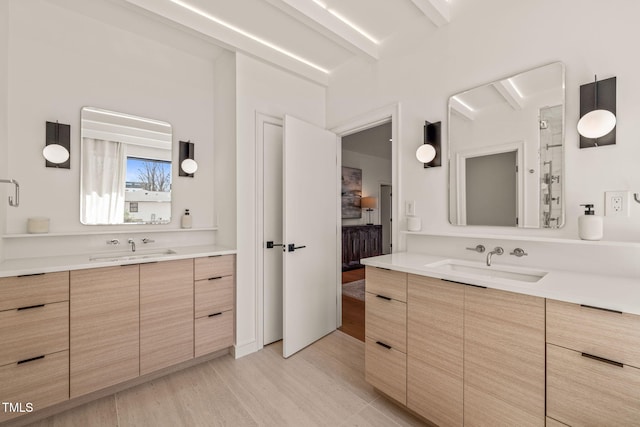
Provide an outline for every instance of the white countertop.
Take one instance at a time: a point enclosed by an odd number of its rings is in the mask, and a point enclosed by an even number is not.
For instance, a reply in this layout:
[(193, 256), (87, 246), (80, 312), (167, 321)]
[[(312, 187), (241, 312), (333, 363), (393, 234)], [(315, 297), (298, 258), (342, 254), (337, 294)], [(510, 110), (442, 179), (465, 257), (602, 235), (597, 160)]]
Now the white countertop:
[[(90, 257), (94, 255), (106, 256), (117, 254), (108, 252), (97, 254), (75, 255), (14, 259), (10, 259), (0, 263), (0, 277), (5, 277), (34, 274), (105, 267), (121, 265), (140, 264), (160, 261), (164, 261), (220, 255), (235, 254), (236, 250), (214, 245), (196, 246), (169, 248), (175, 253), (130, 260), (121, 260), (113, 261), (109, 260), (91, 261)], [(141, 255), (163, 251), (159, 248), (140, 250), (129, 255)], [(116, 253), (123, 254), (123, 250)]]
[[(518, 293), (597, 307), (640, 315), (640, 278), (586, 274), (573, 271), (555, 270), (537, 267), (536, 270), (541, 270), (548, 273), (536, 283), (529, 283), (500, 278), (490, 278), (474, 275), (470, 273), (444, 272), (426, 265), (452, 258), (425, 254), (404, 252), (363, 259), (360, 262), (365, 265), (389, 269), (414, 274), (455, 281)], [(495, 268), (516, 266), (513, 264), (508, 265), (501, 264), (497, 260), (493, 262)], [(524, 270), (532, 270), (528, 267)]]

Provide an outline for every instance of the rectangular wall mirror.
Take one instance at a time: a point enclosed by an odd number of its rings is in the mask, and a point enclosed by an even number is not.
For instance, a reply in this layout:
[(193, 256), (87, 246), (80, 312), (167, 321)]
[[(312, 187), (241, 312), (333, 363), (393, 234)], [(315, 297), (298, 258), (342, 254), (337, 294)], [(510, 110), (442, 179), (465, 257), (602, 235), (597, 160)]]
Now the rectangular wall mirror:
[(449, 100), (449, 220), (452, 225), (470, 225), (538, 228), (558, 228), (564, 225), (564, 126), (565, 72), (563, 63), (557, 62), (527, 71), (451, 96)]
[(168, 224), (171, 219), (172, 154), (172, 126), (165, 122), (92, 107), (84, 107), (81, 111), (81, 156), (80, 213), (81, 223), (87, 225), (132, 224)]

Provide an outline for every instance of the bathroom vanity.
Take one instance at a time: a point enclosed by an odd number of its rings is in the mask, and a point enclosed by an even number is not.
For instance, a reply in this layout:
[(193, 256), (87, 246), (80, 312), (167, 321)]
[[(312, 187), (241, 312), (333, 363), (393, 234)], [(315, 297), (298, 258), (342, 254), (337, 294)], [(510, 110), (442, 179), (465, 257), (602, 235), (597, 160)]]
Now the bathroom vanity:
[[(23, 260), (11, 260), (3, 263), (0, 270), (0, 371), (0, 394), (4, 401), (21, 405), (23, 412), (37, 411), (72, 399), (86, 401), (117, 390), (159, 376), (183, 366), (213, 357), (232, 346), (234, 341), (235, 275), (235, 251), (215, 247), (180, 248), (164, 255), (119, 257), (91, 261), (86, 256)], [(1, 411), (0, 422), (18, 416), (21, 412)]]
[(634, 425), (640, 417), (640, 290), (634, 279), (588, 275), (563, 271), (543, 271), (499, 265), (488, 267), (482, 263), (457, 260), (422, 254), (399, 253), (362, 260), (366, 266), (366, 380), (376, 388), (416, 413), (440, 426), (483, 425)]

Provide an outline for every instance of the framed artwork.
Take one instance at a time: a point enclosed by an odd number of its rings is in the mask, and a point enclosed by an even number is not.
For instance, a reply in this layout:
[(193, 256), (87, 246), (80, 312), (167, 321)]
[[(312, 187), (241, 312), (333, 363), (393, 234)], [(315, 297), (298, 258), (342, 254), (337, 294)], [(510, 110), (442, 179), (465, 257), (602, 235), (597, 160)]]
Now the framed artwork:
[(359, 219), (362, 215), (361, 207), (362, 185), (362, 170), (343, 166), (342, 171), (341, 204), (342, 210), (342, 219)]

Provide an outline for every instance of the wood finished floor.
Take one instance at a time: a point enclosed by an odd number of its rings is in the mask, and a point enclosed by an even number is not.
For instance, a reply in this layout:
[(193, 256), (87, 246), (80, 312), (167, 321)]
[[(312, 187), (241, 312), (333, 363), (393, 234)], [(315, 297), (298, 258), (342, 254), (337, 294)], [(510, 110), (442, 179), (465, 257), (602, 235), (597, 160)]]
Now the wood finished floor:
[[(365, 302), (348, 296), (342, 295), (342, 325), (339, 330), (361, 341), (365, 340)], [(354, 270), (346, 271), (342, 273), (342, 283), (344, 284), (363, 279), (365, 278), (365, 269), (362, 268)]]
[(385, 398), (364, 381), (364, 343), (341, 332), (336, 331), (288, 359), (282, 358), (282, 343), (276, 343), (258, 352), (237, 360), (228, 355), (135, 387), (32, 424), (31, 427), (59, 427), (198, 426), (418, 426), (426, 425)]

